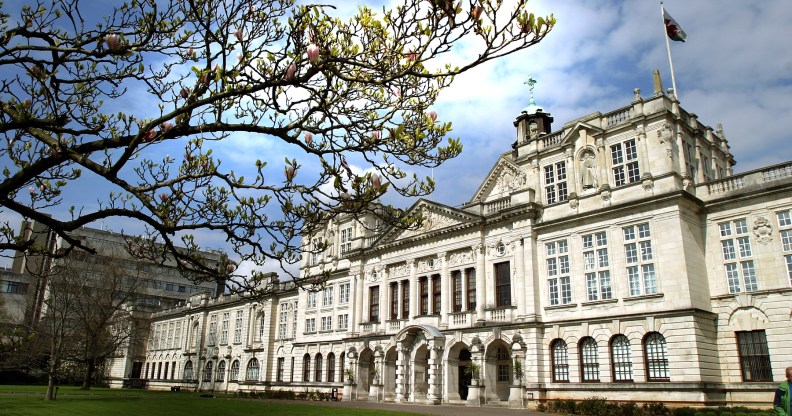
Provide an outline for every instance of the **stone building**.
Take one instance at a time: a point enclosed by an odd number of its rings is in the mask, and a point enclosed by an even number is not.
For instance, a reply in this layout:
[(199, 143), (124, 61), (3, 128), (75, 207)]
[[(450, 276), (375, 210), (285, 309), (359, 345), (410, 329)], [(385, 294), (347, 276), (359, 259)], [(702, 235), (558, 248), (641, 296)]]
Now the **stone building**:
[[(336, 218), (320, 235), (306, 236), (301, 274), (309, 276), (328, 270), (331, 276), (322, 291), (298, 291), (286, 284), (270, 298), (256, 301), (235, 296), (213, 300), (196, 294), (184, 305), (154, 315), (143, 374), (151, 388), (184, 387), (214, 391), (338, 389), (346, 400), (378, 400), (404, 402), (526, 405), (540, 399), (603, 397), (613, 400), (661, 400), (667, 403), (766, 405), (792, 359), (788, 338), (792, 305), (792, 162), (733, 175), (734, 160), (721, 127), (709, 128), (660, 89), (644, 98), (637, 89), (629, 105), (606, 113), (596, 112), (554, 127), (552, 116), (534, 103), (517, 115), (515, 140), (496, 161), (469, 201), (459, 208), (421, 199), (409, 209), (424, 214), (419, 230), (374, 229), (375, 219)], [(330, 244), (323, 252), (311, 248), (321, 240)]]

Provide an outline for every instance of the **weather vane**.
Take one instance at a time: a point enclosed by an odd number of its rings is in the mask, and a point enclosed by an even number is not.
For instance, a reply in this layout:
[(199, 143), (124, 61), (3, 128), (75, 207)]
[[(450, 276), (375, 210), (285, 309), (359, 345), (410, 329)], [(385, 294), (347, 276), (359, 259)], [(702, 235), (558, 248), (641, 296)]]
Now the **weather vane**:
[(529, 80), (523, 83), (529, 85), (530, 95), (530, 100), (529, 105), (536, 105), (534, 97), (534, 87), (537, 81), (532, 77), (532, 74), (529, 74)]

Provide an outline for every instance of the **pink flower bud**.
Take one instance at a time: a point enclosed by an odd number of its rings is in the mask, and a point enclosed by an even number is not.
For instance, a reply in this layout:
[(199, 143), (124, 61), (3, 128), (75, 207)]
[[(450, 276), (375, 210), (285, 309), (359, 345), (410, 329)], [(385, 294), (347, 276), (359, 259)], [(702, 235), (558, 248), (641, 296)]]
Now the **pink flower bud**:
[(28, 190), (31, 195), (35, 195), (36, 193), (36, 189), (32, 186), (28, 188)]
[(191, 47), (187, 49), (187, 57), (192, 58), (194, 58), (196, 54), (196, 52), (194, 48)]
[(405, 52), (404, 55), (405, 59), (409, 62), (414, 62), (417, 60), (418, 56), (415, 52), (410, 50), (410, 51)]
[(241, 62), (244, 60), (244, 55), (240, 53), (239, 54), (238, 52), (236, 56), (238, 61)]
[(30, 98), (26, 98), (23, 102), (23, 105), (26, 107), (31, 107), (32, 105), (32, 100)]
[(314, 44), (310, 44), (307, 48), (307, 52), (308, 58), (311, 63), (315, 63), (318, 61), (320, 50), (318, 46)]
[(105, 35), (104, 40), (110, 50), (115, 50), (119, 47), (120, 43), (120, 38), (118, 34), (109, 34)]
[(167, 194), (163, 192), (159, 195), (160, 199), (163, 203), (166, 202), (167, 202), (168, 196)]
[(149, 142), (153, 141), (156, 136), (157, 136), (157, 132), (155, 130), (151, 129), (146, 132), (143, 138), (143, 139), (145, 142)]
[(41, 75), (43, 73), (42, 72), (41, 68), (37, 65), (32, 65), (28, 67), (29, 72), (33, 75), (37, 77)]
[(370, 177), (371, 184), (374, 189), (376, 190), (380, 188), (381, 186), (381, 178), (379, 174), (375, 172)]
[(287, 182), (291, 182), (296, 175), (296, 170), (294, 167), (290, 166), (286, 168), (285, 169), (285, 175)]
[(242, 42), (244, 34), (241, 28), (238, 28), (234, 33), (239, 42)]
[(235, 265), (233, 263), (229, 263), (228, 265), (227, 263), (226, 270), (227, 274), (229, 274), (233, 273), (235, 269)]
[(475, 20), (479, 19), (484, 9), (482, 6), (476, 6), (471, 9), (470, 13), (471, 17)]
[(381, 136), (381, 132), (379, 131), (373, 131), (370, 136), (370, 137), (371, 142), (377, 142), (380, 140)]
[(284, 80), (289, 81), (293, 81), (295, 76), (296, 70), (296, 65), (297, 64), (294, 63), (290, 64), (286, 71), (284, 76)]
[(201, 82), (206, 85), (208, 85), (210, 82), (211, 78), (209, 73), (204, 73), (201, 77)]
[(312, 141), (312, 135), (310, 132), (306, 132), (305, 134), (304, 132), (304, 138), (305, 142), (307, 145), (311, 145)]
[(45, 187), (43, 184), (39, 186), (39, 190), (43, 192), (45, 188)]
[(189, 97), (190, 93), (190, 91), (186, 88), (182, 88), (180, 92), (180, 96), (184, 99), (186, 99)]
[(168, 132), (174, 127), (174, 123), (170, 122), (164, 122), (161, 127), (161, 132), (162, 134), (166, 134)]
[(426, 116), (434, 122), (437, 118), (438, 117), (438, 113), (436, 112), (437, 111), (431, 110), (426, 113)]

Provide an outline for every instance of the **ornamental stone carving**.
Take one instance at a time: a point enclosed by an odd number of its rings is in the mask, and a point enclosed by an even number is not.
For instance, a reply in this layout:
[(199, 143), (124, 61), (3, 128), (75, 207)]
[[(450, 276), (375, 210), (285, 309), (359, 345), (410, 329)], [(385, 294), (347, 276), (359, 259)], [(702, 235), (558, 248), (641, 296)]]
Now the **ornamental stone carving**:
[(527, 183), (527, 176), (524, 172), (518, 171), (514, 171), (510, 169), (503, 169), (495, 184), (490, 194), (500, 194), (507, 193), (524, 188)]
[(453, 267), (461, 265), (475, 262), (475, 256), (474, 251), (470, 250), (468, 251), (459, 251), (451, 253), (448, 258), (448, 263), (450, 267)]
[(399, 277), (406, 276), (410, 273), (406, 263), (401, 263), (396, 265), (390, 265), (387, 270), (390, 276)]
[(757, 241), (762, 244), (767, 244), (773, 240), (772, 233), (772, 228), (769, 221), (763, 217), (758, 217), (754, 222), (753, 231)]

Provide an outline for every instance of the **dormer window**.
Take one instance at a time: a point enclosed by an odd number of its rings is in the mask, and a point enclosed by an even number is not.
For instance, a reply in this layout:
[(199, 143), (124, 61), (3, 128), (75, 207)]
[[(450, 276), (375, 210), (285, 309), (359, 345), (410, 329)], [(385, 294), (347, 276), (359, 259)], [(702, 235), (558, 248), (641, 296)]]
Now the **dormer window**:
[(615, 186), (619, 186), (636, 182), (640, 179), (640, 176), (635, 139), (631, 139), (624, 142), (615, 144), (611, 146), (612, 162)]
[(568, 196), (566, 166), (565, 162), (561, 161), (544, 167), (546, 204), (551, 204), (567, 200)]

